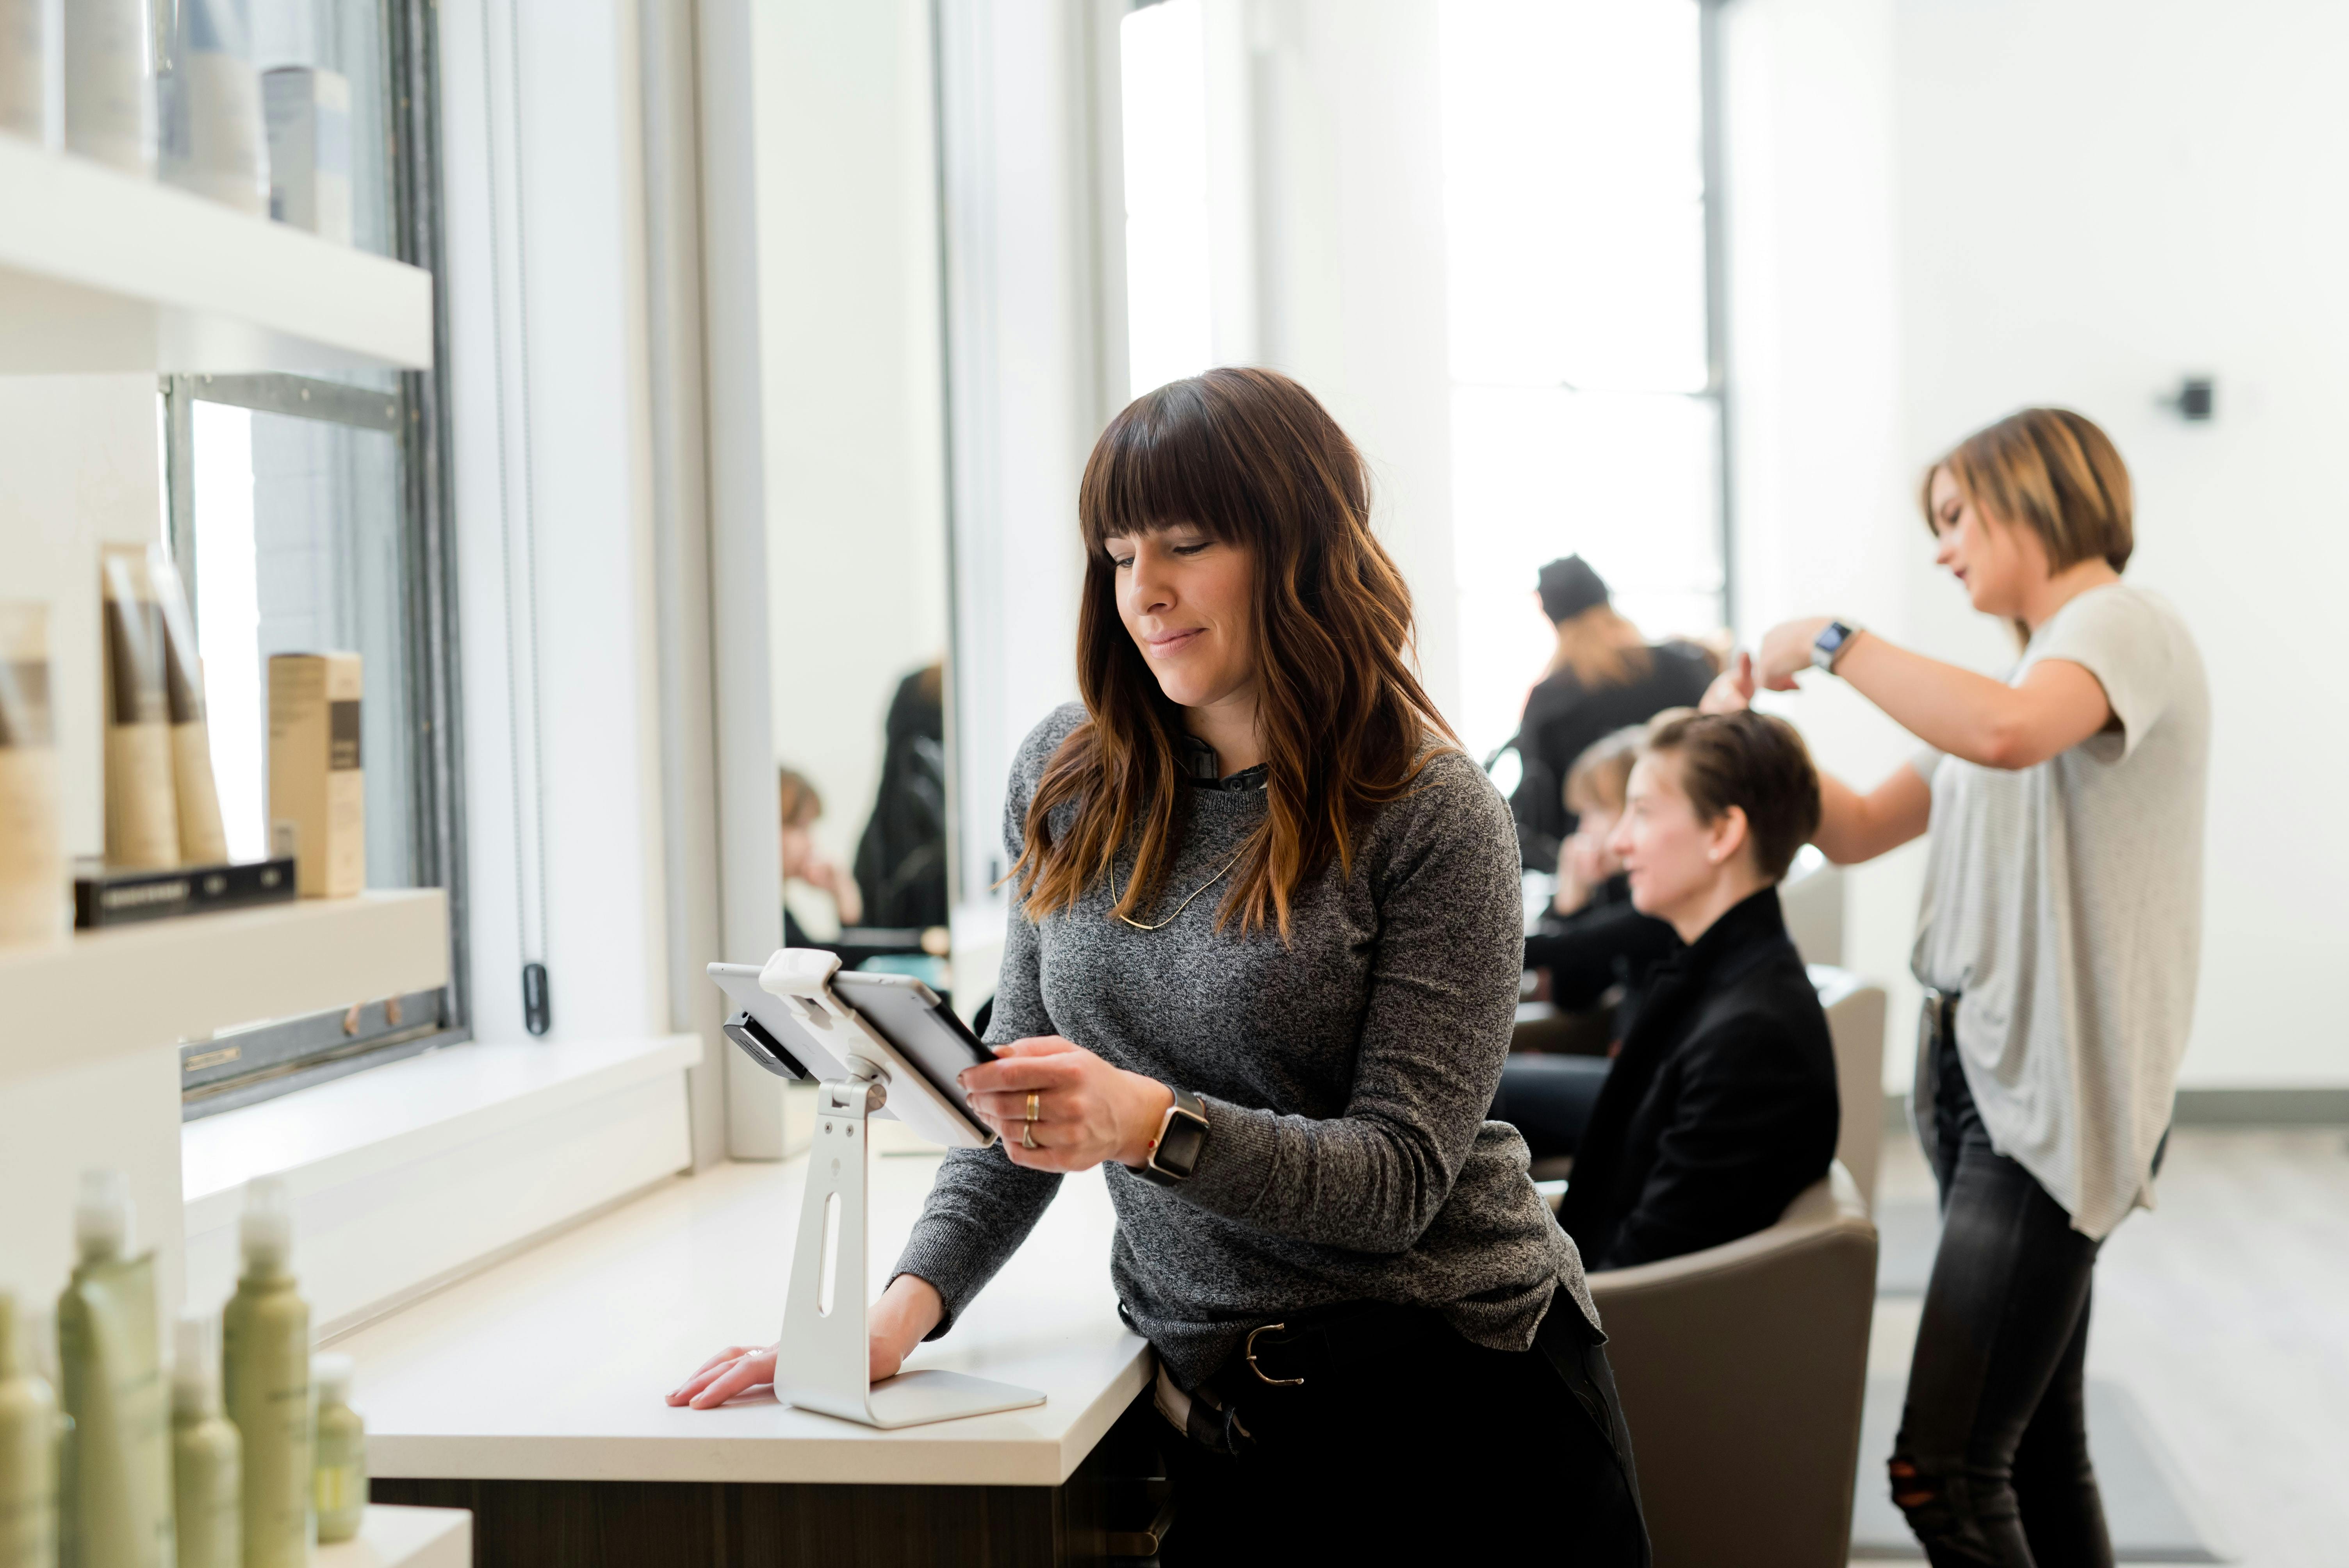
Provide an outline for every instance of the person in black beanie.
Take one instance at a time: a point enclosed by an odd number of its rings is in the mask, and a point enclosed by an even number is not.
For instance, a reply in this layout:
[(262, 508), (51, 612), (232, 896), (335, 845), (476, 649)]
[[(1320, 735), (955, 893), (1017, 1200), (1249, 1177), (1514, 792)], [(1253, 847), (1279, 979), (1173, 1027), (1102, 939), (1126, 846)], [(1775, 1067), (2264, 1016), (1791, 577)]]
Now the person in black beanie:
[(1521, 779), (1510, 800), (1526, 869), (1555, 871), (1564, 841), (1575, 830), (1576, 818), (1563, 799), (1563, 780), (1575, 761), (1590, 745), (1617, 729), (1644, 722), (1667, 708), (1698, 704), (1716, 671), (1703, 652), (1689, 643), (1648, 644), (1634, 625), (1613, 608), (1606, 582), (1578, 554), (1553, 561), (1540, 569), (1537, 587), (1542, 609), (1556, 627), (1557, 648), (1544, 677), (1529, 693), (1516, 743), (1524, 766)]

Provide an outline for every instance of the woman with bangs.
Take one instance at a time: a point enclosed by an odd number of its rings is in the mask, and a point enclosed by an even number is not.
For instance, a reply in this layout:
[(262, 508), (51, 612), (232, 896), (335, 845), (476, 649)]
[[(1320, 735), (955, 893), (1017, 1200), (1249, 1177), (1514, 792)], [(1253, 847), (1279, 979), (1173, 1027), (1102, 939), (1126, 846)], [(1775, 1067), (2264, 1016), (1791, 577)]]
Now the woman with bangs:
[[(1221, 368), (1143, 396), (1110, 423), (1086, 465), (1078, 506), (1087, 563), (1077, 648), (1081, 701), (1048, 715), (1017, 754), (1004, 821), (1013, 913), (988, 1037), (1000, 1058), (965, 1076), (999, 1144), (950, 1154), (871, 1322), (872, 1375), (891, 1376), (918, 1341), (941, 1336), (1030, 1232), (1067, 1172), (1103, 1167), (1119, 1221), (1111, 1263), (1123, 1318), (1158, 1351), (1156, 1387), (1179, 1503), (1167, 1561), (1247, 1562), (1378, 1549), (1439, 1526), (1469, 1541), (1542, 1541), (1579, 1563), (1646, 1560), (1629, 1445), (1577, 1253), (1532, 1187), (1517, 1133), (1485, 1119), (1508, 1046), (1520, 972), (1521, 892), (1510, 811), (1448, 730), (1412, 671), (1412, 604), (1399, 572), (1371, 533), (1362, 459), (1318, 401), (1274, 372)], [(749, 1356), (695, 1398), (714, 1404), (771, 1372)]]

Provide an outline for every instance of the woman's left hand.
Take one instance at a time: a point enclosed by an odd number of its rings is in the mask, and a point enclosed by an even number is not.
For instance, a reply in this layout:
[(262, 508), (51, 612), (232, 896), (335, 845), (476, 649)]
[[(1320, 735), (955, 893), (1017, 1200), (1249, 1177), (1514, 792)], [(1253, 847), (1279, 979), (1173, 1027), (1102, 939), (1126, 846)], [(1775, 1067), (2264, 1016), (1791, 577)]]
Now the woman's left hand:
[(1784, 622), (1767, 632), (1761, 644), (1755, 671), (1762, 686), (1770, 690), (1787, 691), (1796, 689), (1795, 674), (1811, 667), (1812, 648), (1820, 634), (1831, 624), (1826, 617), (1811, 617)]
[(1045, 1171), (1079, 1171), (1112, 1161), (1136, 1167), (1144, 1162), (1173, 1096), (1165, 1084), (1114, 1067), (1089, 1050), (1058, 1036), (1025, 1038), (996, 1048), (998, 1060), (965, 1069), (959, 1078), (978, 1114), (1001, 1135), (1005, 1152), (1016, 1165)]

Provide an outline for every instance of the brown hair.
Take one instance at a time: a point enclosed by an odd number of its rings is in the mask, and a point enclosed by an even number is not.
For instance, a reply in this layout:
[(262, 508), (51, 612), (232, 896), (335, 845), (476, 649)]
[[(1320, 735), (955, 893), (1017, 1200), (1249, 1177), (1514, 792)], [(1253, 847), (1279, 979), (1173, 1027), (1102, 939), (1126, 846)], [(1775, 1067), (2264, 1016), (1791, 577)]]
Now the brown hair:
[(1588, 747), (1569, 768), (1562, 789), (1562, 799), (1568, 810), (1579, 815), (1593, 809), (1619, 813), (1625, 803), (1629, 779), (1644, 739), (1646, 726), (1633, 726), (1609, 734)]
[(1547, 675), (1568, 668), (1586, 689), (1624, 685), (1649, 673), (1653, 657), (1643, 635), (1635, 625), (1607, 603), (1590, 607), (1556, 624), (1557, 645)]
[(1823, 815), (1819, 779), (1800, 734), (1784, 719), (1749, 710), (1712, 715), (1681, 712), (1651, 723), (1644, 746), (1646, 755), (1671, 755), (1679, 759), (1679, 783), (1703, 822), (1714, 822), (1733, 805), (1744, 811), (1757, 868), (1773, 883), (1783, 878), (1798, 850), (1816, 833)]
[(1920, 500), (1930, 531), (1940, 532), (1931, 498), (1933, 475), (1945, 469), (1961, 494), (1992, 521), (2027, 527), (2045, 546), (2051, 572), (2060, 572), (2083, 561), (2102, 557), (2116, 572), (2124, 571), (2133, 551), (2132, 487), (2127, 470), (2112, 441), (2095, 424), (2075, 411), (2030, 407), (1971, 435), (1925, 470)]
[(1399, 571), (1370, 531), (1368, 479), (1359, 452), (1319, 403), (1296, 381), (1267, 369), (1222, 368), (1166, 385), (1135, 400), (1109, 423), (1091, 455), (1079, 490), (1079, 526), (1087, 558), (1078, 636), (1078, 678), (1088, 715), (1050, 758), (1026, 814), (1024, 850), (1013, 870), (1030, 920), (1073, 903), (1132, 841), (1134, 868), (1112, 913), (1136, 916), (1153, 906), (1188, 807), (1188, 778), (1179, 760), (1182, 710), (1164, 695), (1120, 619), (1107, 541), (1186, 524), (1253, 552), (1252, 630), (1266, 770), (1267, 818), (1241, 851), (1216, 923), (1237, 917), (1244, 931), (1271, 924), (1287, 939), (1292, 897), (1334, 859), (1350, 872), (1361, 816), (1408, 793), (1431, 738), (1454, 738), (1413, 672), (1411, 597)]
[(823, 808), (820, 794), (806, 777), (793, 769), (779, 768), (779, 791), (781, 824), (786, 827), (802, 826), (812, 822), (820, 817)]

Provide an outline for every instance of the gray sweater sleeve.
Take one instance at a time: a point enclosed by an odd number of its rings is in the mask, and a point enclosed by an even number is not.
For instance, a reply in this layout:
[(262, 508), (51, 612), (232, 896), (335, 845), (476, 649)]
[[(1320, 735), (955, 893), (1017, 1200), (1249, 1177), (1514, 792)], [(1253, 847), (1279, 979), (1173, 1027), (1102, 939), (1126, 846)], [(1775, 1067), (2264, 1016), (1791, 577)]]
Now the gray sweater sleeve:
[(1522, 923), (1515, 833), (1505, 804), (1472, 762), (1454, 752), (1431, 758), (1399, 835), (1378, 871), (1379, 932), (1352, 1092), (1341, 1116), (1319, 1120), (1206, 1098), (1210, 1134), (1195, 1172), (1176, 1191), (1190, 1202), (1265, 1232), (1360, 1252), (1392, 1254), (1409, 1251), (1441, 1210), (1480, 1131), (1497, 1084), (1518, 993)]
[[(1016, 1167), (999, 1144), (984, 1149), (950, 1151), (892, 1275), (914, 1274), (938, 1290), (946, 1311), (928, 1339), (947, 1334), (963, 1309), (1025, 1241), (1059, 1190), (1061, 1174)], [(1039, 934), (1015, 890), (1007, 916), (1006, 942), (987, 1042), (996, 1045), (1056, 1032), (1040, 999)], [(1030, 736), (1015, 765), (1003, 820), (1007, 866), (1017, 862), (1024, 840), (1024, 818), (1035, 780), (1062, 734), (1049, 727)]]

